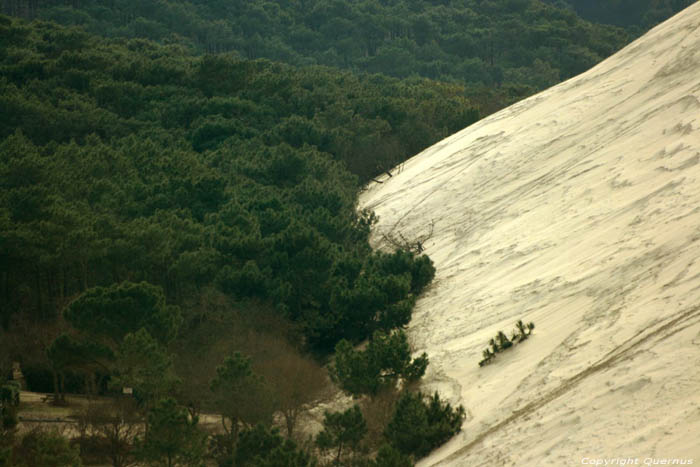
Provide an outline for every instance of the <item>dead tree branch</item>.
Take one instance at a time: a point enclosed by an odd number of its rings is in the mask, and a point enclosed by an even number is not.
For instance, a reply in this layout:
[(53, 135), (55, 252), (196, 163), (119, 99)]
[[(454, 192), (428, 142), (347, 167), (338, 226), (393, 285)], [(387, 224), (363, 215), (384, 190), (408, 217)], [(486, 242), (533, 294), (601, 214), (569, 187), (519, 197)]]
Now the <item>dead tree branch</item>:
[(423, 253), (425, 248), (424, 246), (426, 241), (433, 237), (435, 223), (433, 219), (429, 224), (427, 232), (412, 239), (408, 239), (400, 232), (395, 234), (391, 232), (386, 232), (382, 234), (383, 241), (395, 249), (400, 249), (411, 252), (415, 254), (419, 254)]

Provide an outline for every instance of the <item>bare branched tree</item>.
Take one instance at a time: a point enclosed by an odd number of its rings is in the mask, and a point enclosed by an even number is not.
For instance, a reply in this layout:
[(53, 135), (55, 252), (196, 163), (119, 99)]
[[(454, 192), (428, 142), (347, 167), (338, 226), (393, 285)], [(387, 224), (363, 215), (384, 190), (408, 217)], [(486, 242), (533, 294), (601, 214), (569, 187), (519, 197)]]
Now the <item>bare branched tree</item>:
[(395, 233), (391, 231), (382, 233), (382, 239), (386, 244), (395, 249), (400, 249), (417, 254), (423, 253), (425, 248), (424, 246), (426, 241), (433, 237), (435, 223), (432, 219), (428, 226), (428, 231), (412, 239), (406, 237), (401, 232)]
[(113, 466), (118, 467), (124, 467), (134, 465), (134, 460), (132, 454), (132, 444), (136, 436), (143, 433), (144, 424), (134, 399), (128, 396), (121, 396), (108, 401), (91, 401), (90, 405), (78, 416), (78, 427), (82, 438), (89, 436), (100, 438), (104, 440), (108, 456)]
[(287, 435), (290, 439), (294, 436), (299, 416), (315, 402), (329, 396), (332, 390), (326, 370), (308, 356), (303, 355), (299, 351), (277, 336), (265, 335), (260, 335), (256, 338), (258, 346), (252, 352), (256, 365), (256, 369), (275, 389), (275, 404), (277, 409), (283, 417)]

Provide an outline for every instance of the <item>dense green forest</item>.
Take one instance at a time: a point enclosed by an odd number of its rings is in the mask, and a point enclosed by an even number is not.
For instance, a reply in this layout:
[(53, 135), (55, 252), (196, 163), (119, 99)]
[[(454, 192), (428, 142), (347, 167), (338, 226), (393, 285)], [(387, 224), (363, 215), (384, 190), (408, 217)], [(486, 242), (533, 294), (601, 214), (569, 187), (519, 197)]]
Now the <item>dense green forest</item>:
[[(282, 314), (302, 324), (304, 335), (315, 347), (331, 348), (342, 336), (358, 340), (378, 329), (406, 323), (409, 303), (425, 284), (430, 265), (407, 254), (370, 253), (367, 239), (371, 215), (356, 212), (355, 202), (360, 183), (396, 164), (431, 143), (477, 120), (478, 113), (464, 96), (464, 88), (417, 79), (402, 81), (377, 75), (358, 76), (321, 67), (296, 68), (264, 61), (247, 61), (225, 56), (191, 57), (176, 46), (163, 46), (142, 40), (107, 41), (77, 30), (40, 22), (30, 25), (2, 18), (4, 44), (0, 66), (1, 143), (2, 321), (5, 327), (17, 311), (50, 321), (76, 292), (121, 281), (147, 281), (163, 288), (168, 299), (179, 303), (210, 285), (238, 299), (270, 300)], [(361, 308), (366, 316), (354, 316), (346, 310)]]
[[(66, 403), (66, 392), (117, 396), (123, 386), (133, 388), (133, 398), (114, 398), (113, 404), (93, 406), (79, 417), (81, 426), (91, 427), (70, 443), (55, 433), (34, 432), (16, 437), (15, 386), (0, 382), (0, 466), (12, 465), (100, 463), (174, 465), (301, 465), (408, 466), (461, 429), (465, 409), (414, 390), (429, 363), (427, 354), (413, 359), (403, 327), (409, 322), (415, 301), (436, 272), (428, 256), (418, 255), (409, 238), (394, 251), (372, 251), (367, 242), (374, 214), (357, 210), (357, 197), (364, 184), (432, 144), (505, 105), (587, 69), (626, 43), (631, 37), (689, 2), (648, 1), (633, 21), (617, 21), (618, 9), (583, 10), (578, 2), (505, 1), (299, 0), (290, 2), (1, 0), (0, 34), (0, 375), (5, 376), (12, 361), (20, 361), (30, 390), (54, 393), (54, 403)], [(319, 437), (299, 445), (298, 420), (303, 407), (327, 393), (332, 382), (359, 402), (344, 412), (326, 412)], [(220, 414), (223, 433), (203, 433), (197, 422), (202, 411)], [(576, 15), (581, 15), (623, 27), (590, 24)], [(364, 351), (354, 345), (367, 339)]]
[(93, 33), (111, 37), (146, 38), (166, 44), (178, 44), (200, 53), (233, 52), (246, 59), (264, 58), (296, 65), (316, 64), (399, 77), (417, 76), (469, 84), (472, 95), (486, 112), (490, 112), (584, 71), (629, 42), (631, 35), (624, 29), (584, 21), (568, 8), (556, 8), (538, 0), (483, 1), (475, 0), (430, 1), (426, 0), (366, 0), (349, 2), (340, 0), (177, 1), (173, 0), (113, 0), (102, 2), (75, 0), (3, 0), (3, 11), (7, 14), (55, 21), (67, 25), (78, 25)]
[[(464, 87), (416, 78), (404, 80), (377, 75), (357, 75), (320, 66), (298, 68), (262, 60), (243, 60), (231, 55), (193, 56), (178, 45), (162, 45), (142, 39), (103, 39), (76, 28), (0, 17), (0, 257), (0, 358), (4, 375), (11, 361), (21, 361), (30, 389), (55, 392), (56, 403), (65, 401), (65, 392), (110, 393), (123, 386), (133, 387), (143, 414), (178, 418), (178, 407), (191, 407), (183, 431), (202, 409), (220, 412), (230, 427), (270, 424), (272, 409), (284, 412), (289, 422), (318, 387), (328, 386), (315, 359), (322, 359), (340, 342), (356, 343), (376, 335), (389, 335), (409, 322), (415, 299), (435, 275), (431, 260), (408, 251), (372, 252), (367, 241), (373, 215), (356, 209), (356, 198), (362, 184), (437, 140), (479, 119), (478, 110), (466, 99)], [(370, 364), (375, 379), (396, 370), (397, 361)], [(307, 386), (284, 398), (284, 391), (305, 367), (308, 377), (300, 382)], [(220, 458), (230, 458), (242, 432), (230, 432)], [(398, 335), (386, 345), (410, 355), (407, 342)], [(236, 391), (257, 397), (245, 403), (229, 400)], [(241, 351), (230, 363), (234, 376), (227, 375), (225, 355)], [(238, 414), (241, 404), (261, 410)], [(162, 397), (176, 395), (176, 407)]]
[(620, 26), (624, 27), (634, 35), (638, 35), (682, 10), (695, 2), (697, 0), (546, 0), (550, 3), (559, 7), (573, 9), (580, 17), (593, 22)]
[(584, 71), (611, 54), (651, 27), (687, 7), (694, 0), (518, 0), (498, 1), (476, 0), (367, 0), (347, 2), (340, 0), (258, 0), (254, 1), (176, 0), (112, 0), (101, 2), (78, 0), (0, 0), (0, 12), (10, 15), (55, 21), (61, 24), (80, 26), (97, 35), (127, 38), (145, 38), (165, 44), (179, 44), (195, 53), (232, 53), (247, 59), (265, 58), (298, 66), (321, 65), (399, 77), (417, 76), (466, 84), (472, 101), (478, 103), (483, 113), (490, 113), (525, 97)]

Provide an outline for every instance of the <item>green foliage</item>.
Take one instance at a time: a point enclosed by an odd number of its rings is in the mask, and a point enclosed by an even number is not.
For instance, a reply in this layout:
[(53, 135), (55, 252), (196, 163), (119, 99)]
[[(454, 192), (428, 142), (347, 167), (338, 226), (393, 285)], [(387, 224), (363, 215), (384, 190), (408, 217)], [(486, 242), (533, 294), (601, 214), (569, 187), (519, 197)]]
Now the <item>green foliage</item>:
[(534, 329), (535, 325), (532, 321), (526, 325), (520, 319), (516, 324), (516, 328), (512, 333), (512, 337), (509, 339), (503, 331), (499, 331), (496, 336), (489, 341), (490, 348), (485, 349), (482, 354), (484, 358), (479, 362), (479, 366), (483, 366), (491, 362), (496, 356), (496, 354), (504, 351), (512, 347), (516, 344), (523, 342), (528, 338)]
[(137, 283), (125, 282), (107, 287), (97, 287), (87, 290), (68, 306), (64, 314), (65, 319), (75, 328), (92, 336), (105, 336), (112, 344), (121, 342), (127, 334), (143, 329), (158, 340), (161, 344), (168, 344), (175, 336), (182, 320), (178, 307), (166, 305), (162, 289), (145, 282)]
[(236, 448), (235, 465), (239, 467), (311, 467), (316, 465), (316, 460), (308, 453), (297, 447), (293, 440), (283, 438), (275, 428), (269, 429), (257, 424), (253, 429), (241, 431)]
[[(360, 185), (440, 139), (478, 119), (479, 113), (464, 86), (413, 78), (405, 80), (339, 71), (311, 63), (301, 68), (260, 60), (245, 60), (236, 55), (194, 56), (174, 41), (165, 46), (134, 37), (161, 38), (162, 26), (150, 14), (172, 2), (125, 5), (119, 11), (128, 39), (106, 40), (80, 29), (0, 17), (0, 184), (0, 289), (0, 323), (10, 327), (17, 316), (53, 327), (44, 337), (50, 364), (41, 371), (61, 389), (72, 374), (132, 387), (150, 411), (148, 436), (141, 441), (142, 455), (150, 462), (181, 462), (175, 440), (195, 424), (172, 404), (152, 405), (172, 388), (171, 358), (165, 349), (187, 332), (213, 323), (219, 318), (197, 308), (200, 298), (216, 288), (245, 316), (272, 309), (295, 324), (296, 345), (328, 354), (342, 338), (357, 343), (374, 335), (369, 367), (375, 380), (362, 389), (372, 391), (400, 380), (416, 380), (425, 370), (426, 356), (411, 361), (406, 341), (390, 332), (408, 323), (415, 300), (435, 274), (429, 258), (405, 252), (373, 253), (367, 242), (373, 215), (355, 210)], [(239, 428), (270, 420), (275, 399), (241, 353), (226, 359), (211, 382), (215, 408), (222, 413), (229, 432), (227, 454), (233, 456)], [(99, 16), (100, 32), (111, 30), (112, 7), (54, 3), (55, 8), (40, 6), (41, 16), (90, 25)], [(289, 444), (281, 444), (276, 459), (306, 462)], [(261, 43), (252, 23), (246, 23), (250, 56)], [(181, 12), (199, 8), (201, 2), (170, 11), (175, 25)], [(225, 23), (221, 24), (206, 34), (226, 38)], [(317, 18), (315, 27), (301, 33), (315, 35), (325, 24)], [(258, 27), (270, 12), (258, 9)], [(72, 328), (63, 334), (60, 312)], [(163, 420), (170, 420), (174, 431), (170, 435)], [(211, 52), (228, 48), (211, 43)]]
[(520, 341), (526, 340), (533, 330), (534, 330), (535, 326), (533, 322), (529, 322), (526, 326), (521, 319), (516, 324), (516, 330), (518, 331), (514, 332), (514, 336)]
[[(49, 19), (69, 25), (79, 25), (96, 34), (129, 38), (139, 37), (169, 43), (176, 41), (183, 46), (205, 53), (231, 52), (247, 58), (265, 58), (299, 65), (318, 64), (406, 78), (415, 74), (437, 80), (472, 82), (476, 93), (481, 85), (504, 88), (498, 97), (502, 105), (510, 93), (531, 93), (585, 70), (629, 41), (631, 34), (619, 28), (583, 21), (570, 7), (586, 18), (611, 23), (647, 27), (690, 4), (691, 0), (617, 0), (606, 2), (582, 0), (484, 2), (480, 0), (437, 2), (426, 0), (405, 0), (337, 3), (332, 0), (309, 0), (298, 2), (180, 2), (172, 0), (145, 0), (137, 5), (74, 3), (68, 0), (37, 3), (38, 9), (14, 9), (8, 1), (4, 9), (8, 14), (25, 15), (30, 11), (44, 19)], [(217, 60), (209, 60), (202, 68), (202, 89), (208, 96), (216, 89), (235, 91), (245, 77), (243, 73), (230, 74), (232, 79), (226, 80), (229, 70)], [(52, 34), (58, 46), (46, 48), (52, 51), (64, 47), (79, 51), (85, 47), (85, 34)], [(145, 76), (158, 75), (164, 71), (147, 73), (137, 68)], [(81, 79), (73, 78), (77, 86)]]
[(134, 333), (127, 334), (117, 349), (113, 370), (114, 374), (110, 381), (110, 386), (120, 391), (124, 386), (132, 388), (134, 396), (140, 401), (147, 405), (172, 393), (175, 387), (179, 382), (173, 371), (171, 358), (160, 344), (150, 336), (144, 328)]
[(230, 356), (225, 358), (222, 364), (216, 368), (216, 375), (209, 384), (215, 396), (215, 408), (221, 414), (224, 427), (235, 442), (241, 424), (252, 427), (259, 423), (266, 424), (270, 423), (274, 409), (269, 391), (262, 378), (253, 372), (250, 358), (236, 351)]
[(321, 353), (329, 353), (342, 337), (358, 342), (379, 329), (387, 330), (408, 323), (415, 297), (435, 272), (428, 258), (398, 252), (392, 255), (371, 252), (367, 241), (371, 216), (355, 211), (359, 185), (479, 117), (463, 86), (419, 79), (399, 80), (375, 75), (358, 75), (317, 66), (298, 68), (271, 62), (242, 60), (231, 55), (194, 57), (175, 45), (164, 46), (142, 40), (109, 41), (42, 21), (28, 25), (10, 18), (1, 25), (3, 37), (10, 38), (0, 46), (0, 103), (5, 111), (0, 116), (0, 215), (0, 271), (3, 275), (0, 319), (7, 324), (16, 312), (50, 323), (74, 296), (65, 317), (77, 329), (114, 348), (126, 334), (144, 327), (161, 344), (171, 340), (180, 318), (166, 303), (181, 305), (184, 320), (191, 319), (185, 307), (208, 287), (215, 287), (241, 303), (260, 301), (299, 324), (305, 343)]
[(343, 390), (355, 396), (366, 395), (375, 396), (381, 389), (395, 386), (400, 379), (404, 383), (416, 381), (422, 377), (428, 365), (428, 356), (424, 353), (416, 359), (411, 359), (411, 350), (406, 335), (402, 330), (386, 334), (377, 330), (364, 351), (355, 350), (348, 341), (342, 340), (336, 347), (335, 363), (331, 369), (331, 376), (340, 386)]
[(335, 463), (339, 464), (348, 450), (353, 453), (358, 450), (361, 442), (367, 431), (366, 423), (359, 407), (356, 405), (351, 408), (343, 412), (325, 412), (323, 424), (324, 428), (316, 437), (316, 445), (323, 451), (332, 451)]
[(570, 7), (581, 17), (591, 21), (625, 27), (634, 34), (638, 34), (662, 21), (692, 4), (695, 0), (613, 0), (599, 1), (577, 0), (557, 0), (560, 5)]
[(14, 463), (9, 465), (20, 467), (33, 467), (37, 466), (56, 467), (78, 467), (82, 466), (79, 449), (77, 446), (71, 446), (68, 439), (60, 434), (56, 430), (51, 431), (36, 429), (24, 435), (19, 443), (14, 449), (13, 455)]
[(383, 444), (380, 448), (374, 461), (374, 466), (379, 467), (410, 467), (414, 466), (412, 458), (402, 453), (391, 445), (389, 444)]
[(444, 443), (455, 434), (461, 431), (461, 426), (465, 416), (465, 409), (461, 406), (453, 409), (449, 403), (441, 400), (437, 392), (431, 397), (426, 397), (421, 393), (404, 392), (397, 403), (393, 417), (386, 429), (385, 436), (391, 445), (406, 455), (425, 456), (434, 448)]
[(501, 351), (505, 350), (513, 346), (513, 344), (508, 338), (502, 331), (499, 331), (498, 335), (497, 336), (498, 342), (498, 346)]
[(4, 381), (0, 386), (0, 407), (17, 407), (20, 401), (20, 397), (21, 385), (16, 381)]
[(94, 372), (106, 369), (110, 363), (114, 358), (114, 353), (111, 348), (97, 342), (81, 340), (67, 334), (62, 334), (55, 339), (47, 350), (48, 357), (55, 370), (63, 371), (70, 368), (86, 372)]
[(113, 375), (111, 386), (120, 390), (122, 386), (132, 387), (140, 401), (147, 405), (170, 392), (178, 380), (172, 372), (170, 358), (163, 347), (174, 338), (182, 320), (178, 307), (166, 305), (162, 289), (144, 282), (138, 284), (125, 282), (107, 287), (97, 287), (89, 289), (72, 302), (65, 311), (64, 316), (77, 332), (73, 335), (64, 333), (54, 340), (47, 350), (47, 355), (57, 375), (54, 379), (54, 391), (62, 400), (63, 396), (62, 385), (56, 379), (62, 380), (67, 370), (82, 372), (87, 380), (94, 379), (94, 374)]
[(149, 465), (170, 467), (181, 466), (202, 466), (206, 440), (206, 434), (199, 430), (197, 418), (191, 419), (184, 408), (179, 407), (174, 399), (166, 398), (159, 401), (147, 414), (148, 428), (143, 438), (136, 441), (137, 457)]
[(416, 298), (433, 277), (436, 270), (427, 256), (417, 256), (402, 250), (391, 253), (377, 252), (368, 257), (364, 265), (352, 259), (337, 263), (335, 274), (336, 282), (331, 290), (330, 304), (334, 315), (338, 317), (334, 322), (315, 320), (314, 337), (318, 334), (320, 339), (339, 335), (350, 341), (358, 342), (370, 336), (376, 331), (387, 333), (396, 328), (402, 327), (408, 324)]
[[(19, 421), (17, 414), (17, 410), (20, 400), (20, 384), (14, 381), (0, 382), (0, 466), (9, 465), (9, 458), (11, 451), (11, 446), (14, 439), (15, 431)], [(3, 461), (3, 456), (8, 460)]]
[(82, 390), (95, 395), (100, 389), (95, 384), (99, 375), (107, 375), (114, 358), (114, 353), (113, 349), (102, 343), (89, 338), (85, 339), (77, 338), (68, 334), (61, 334), (52, 342), (46, 351), (47, 356), (51, 366), (52, 387), (54, 394), (54, 404), (65, 404), (66, 380), (68, 375), (73, 376), (74, 380), (79, 374), (83, 381)]

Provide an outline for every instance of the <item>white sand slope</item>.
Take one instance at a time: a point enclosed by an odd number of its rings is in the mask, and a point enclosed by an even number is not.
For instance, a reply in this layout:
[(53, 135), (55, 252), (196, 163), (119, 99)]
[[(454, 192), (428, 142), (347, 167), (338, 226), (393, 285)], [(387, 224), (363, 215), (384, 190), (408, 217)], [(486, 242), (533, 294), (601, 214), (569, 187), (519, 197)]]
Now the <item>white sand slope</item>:
[[(469, 411), (461, 433), (418, 465), (493, 466), (583, 465), (596, 460), (637, 459), (638, 465), (672, 458), (700, 465), (700, 3), (695, 4), (588, 72), (500, 112), (448, 138), (408, 161), (399, 173), (367, 188), (360, 203), (374, 210), (380, 218), (373, 237), (379, 247), (383, 233), (392, 231), (413, 239), (425, 234), (432, 220), (436, 229), (424, 246), (437, 267), (436, 281), (418, 304), (409, 330), (417, 351), (428, 351), (431, 361), (426, 378), (427, 390), (437, 390)], [(537, 324), (532, 338), (497, 357), (491, 365), (481, 368), (477, 364), (488, 341), (499, 329), (509, 333), (519, 318)]]

